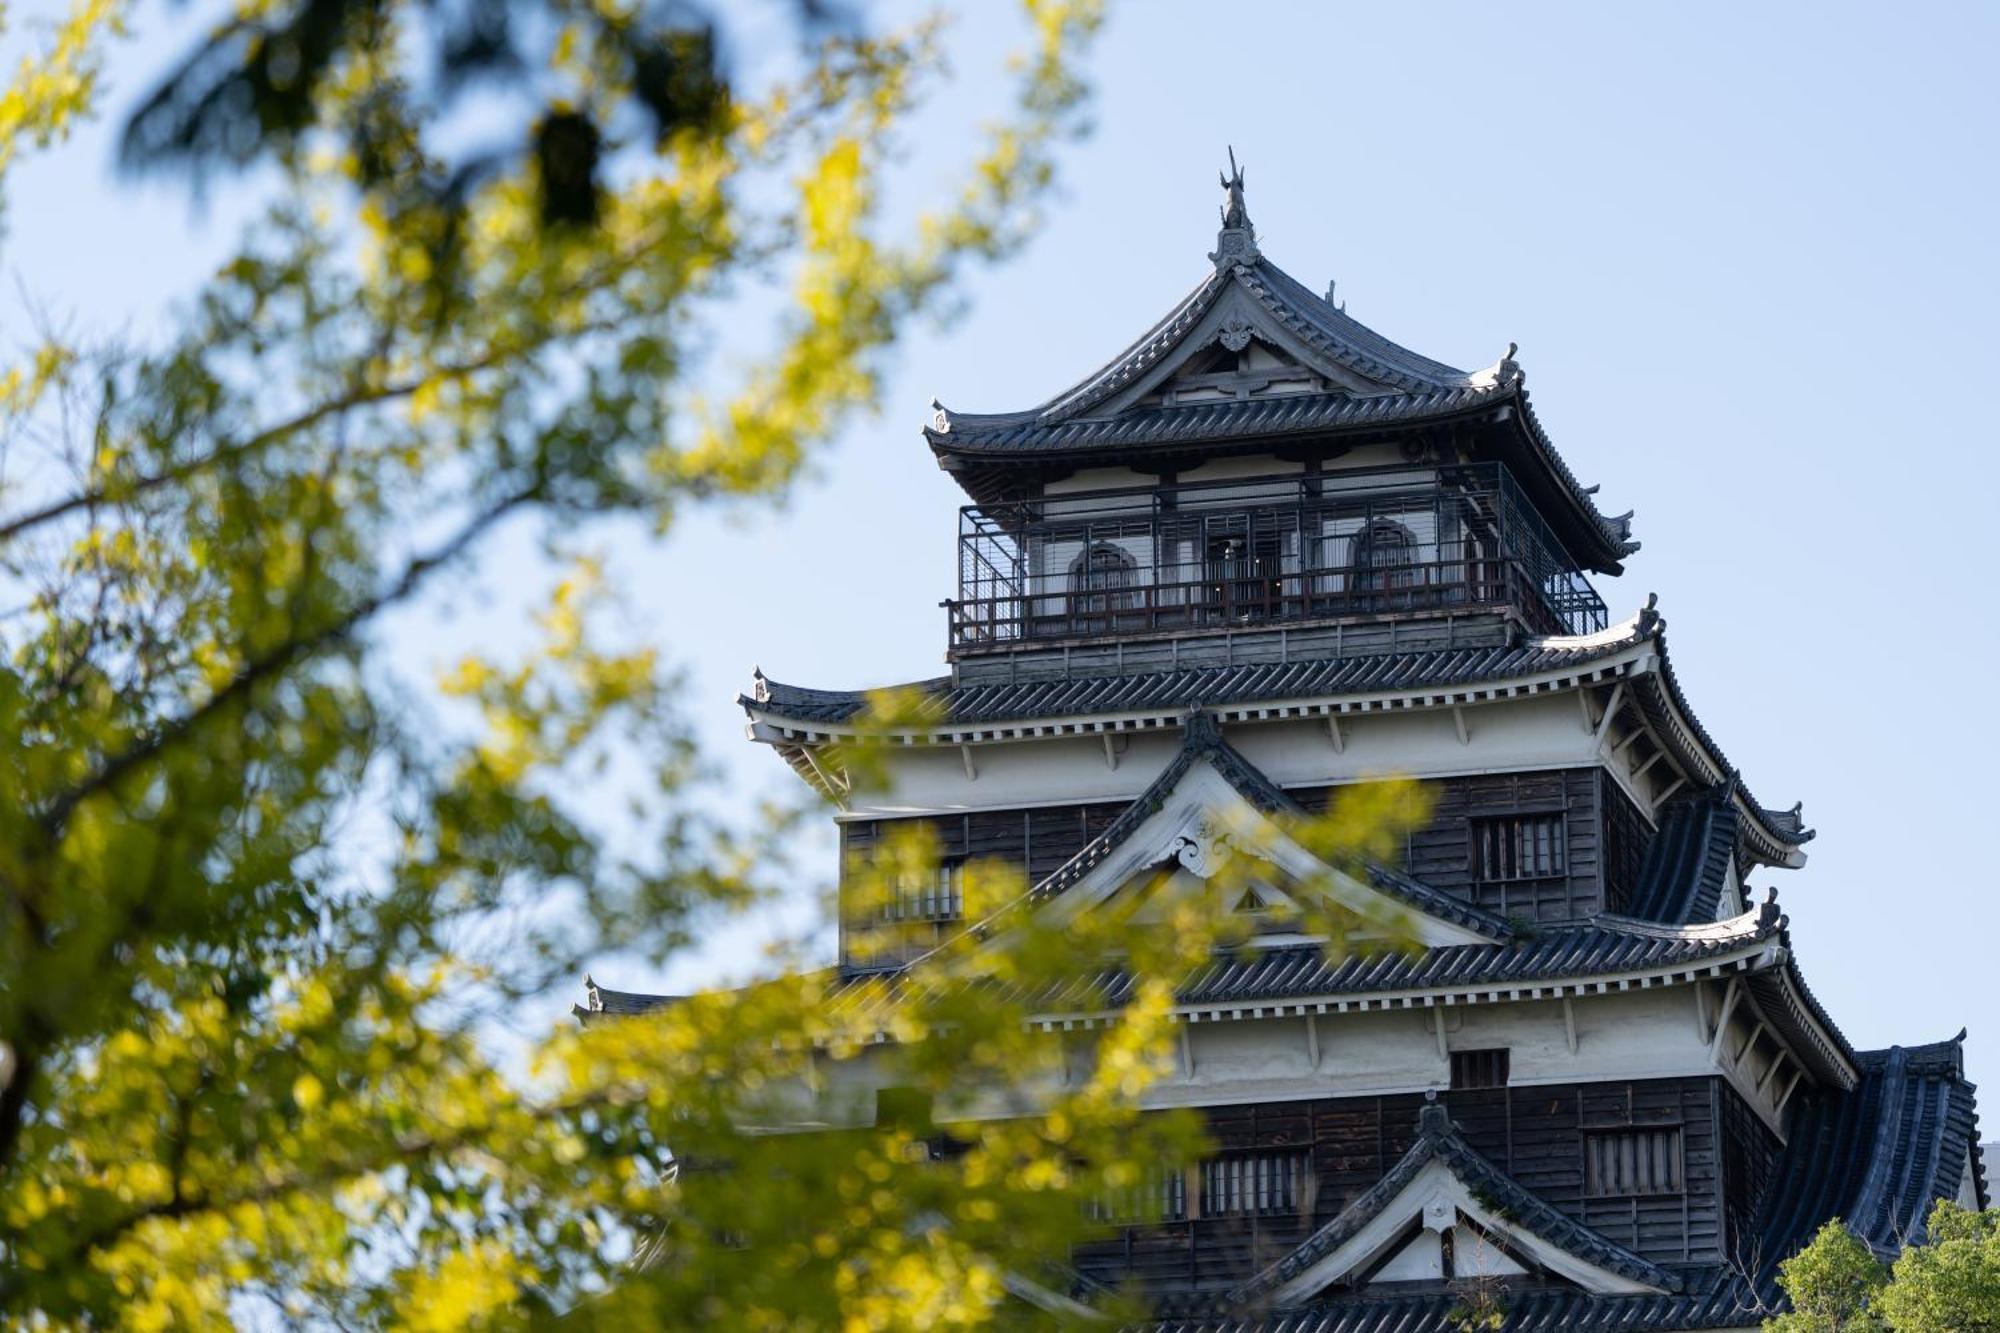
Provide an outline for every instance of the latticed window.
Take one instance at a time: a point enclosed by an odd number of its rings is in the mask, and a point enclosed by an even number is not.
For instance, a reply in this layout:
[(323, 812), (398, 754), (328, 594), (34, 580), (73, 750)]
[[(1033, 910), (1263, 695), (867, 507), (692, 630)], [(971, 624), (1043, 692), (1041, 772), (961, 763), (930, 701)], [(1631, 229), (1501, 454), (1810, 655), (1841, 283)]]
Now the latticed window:
[(1396, 522), (1378, 519), (1370, 522), (1355, 538), (1353, 559), (1356, 587), (1363, 590), (1378, 590), (1409, 587), (1415, 582), (1416, 542), (1409, 529)]
[(1566, 825), (1562, 813), (1548, 813), (1482, 818), (1471, 821), (1471, 831), (1474, 875), (1482, 882), (1489, 883), (1557, 877), (1566, 873)]
[(888, 921), (937, 921), (959, 919), (963, 910), (963, 864), (956, 862), (939, 863), (929, 874), (905, 878), (897, 883), (883, 906), (882, 917)]
[(1508, 1048), (1493, 1048), (1450, 1052), (1450, 1087), (1454, 1090), (1467, 1090), (1503, 1088), (1508, 1084), (1510, 1057)]
[(1097, 542), (1075, 558), (1070, 567), (1070, 585), (1073, 611), (1080, 613), (1099, 613), (1109, 610), (1124, 610), (1133, 606), (1137, 564), (1133, 557), (1121, 547), (1107, 542)]
[(1680, 1126), (1587, 1131), (1585, 1135), (1585, 1194), (1595, 1197), (1670, 1194), (1682, 1193), (1684, 1186), (1681, 1130)]
[(1309, 1204), (1308, 1194), (1312, 1180), (1310, 1154), (1301, 1150), (1231, 1153), (1202, 1164), (1201, 1210), (1204, 1216), (1289, 1214), (1303, 1211)]
[(1187, 1216), (1187, 1175), (1179, 1170), (1153, 1169), (1140, 1183), (1132, 1188), (1094, 1197), (1084, 1203), (1085, 1216), (1096, 1223), (1119, 1223), (1154, 1221), (1170, 1222), (1185, 1220)]

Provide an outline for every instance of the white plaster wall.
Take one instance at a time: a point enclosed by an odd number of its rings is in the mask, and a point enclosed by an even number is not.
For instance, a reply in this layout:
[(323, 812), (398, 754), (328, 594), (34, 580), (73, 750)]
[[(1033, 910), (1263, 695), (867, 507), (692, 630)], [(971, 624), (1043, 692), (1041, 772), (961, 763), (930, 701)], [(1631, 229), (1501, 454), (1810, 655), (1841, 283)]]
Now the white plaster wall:
[(1304, 473), (1304, 463), (1281, 459), (1271, 455), (1249, 455), (1247, 456), (1216, 459), (1177, 474), (1177, 481), (1182, 484), (1265, 476), (1297, 475)]
[[(1322, 719), (1234, 724), (1225, 729), (1228, 740), (1273, 781), (1289, 786), (1343, 783), (1397, 773), (1422, 778), (1600, 764), (1593, 734), (1584, 729), (1576, 699), (1568, 693), (1520, 698), (1465, 707), (1468, 741), (1461, 745), (1450, 709), (1345, 715), (1341, 720), (1345, 749), (1335, 751)], [(845, 818), (869, 818), (1136, 798), (1171, 761), (1182, 743), (1178, 727), (1118, 734), (1125, 747), (1114, 770), (1107, 762), (1101, 735), (974, 745), (971, 752), (976, 776), (969, 778), (958, 747), (915, 747), (886, 755), (887, 790), (855, 792)]]
[(1083, 492), (1136, 488), (1157, 485), (1159, 478), (1122, 467), (1080, 469), (1068, 477), (1046, 482), (1042, 492), (1048, 496), (1068, 495)]
[[(1576, 998), (1577, 1050), (1570, 1053), (1560, 1001), (1316, 1015), (1319, 1061), (1316, 1068), (1304, 1017), (1192, 1023), (1185, 1029), (1191, 1073), (1177, 1050), (1171, 1070), (1143, 1096), (1143, 1104), (1157, 1108), (1394, 1094), (1448, 1088), (1450, 1064), (1438, 1054), (1432, 1014), (1444, 1014), (1448, 1051), (1506, 1046), (1511, 1052), (1510, 1086), (1707, 1075), (1717, 1072), (1698, 1030), (1692, 990), (1683, 986)], [(949, 1113), (977, 1119), (1020, 1115), (1045, 1102), (1065, 1081), (1086, 1077), (1092, 1037), (1081, 1031), (1047, 1035), (1044, 1061), (1009, 1087), (966, 1088), (964, 1105)], [(816, 1123), (868, 1123), (873, 1113), (873, 1090), (897, 1081), (892, 1050), (873, 1047), (849, 1061), (824, 1061), (820, 1090), (798, 1101)]]

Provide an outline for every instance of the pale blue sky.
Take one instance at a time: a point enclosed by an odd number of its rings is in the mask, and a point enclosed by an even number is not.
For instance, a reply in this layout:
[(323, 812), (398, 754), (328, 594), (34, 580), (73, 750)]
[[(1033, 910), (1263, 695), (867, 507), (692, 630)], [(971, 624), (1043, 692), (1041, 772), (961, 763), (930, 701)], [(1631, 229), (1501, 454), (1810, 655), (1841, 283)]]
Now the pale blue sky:
[[(1313, 288), (1336, 278), (1349, 313), (1426, 355), (1481, 367), (1516, 340), (1543, 425), (1610, 513), (1634, 506), (1644, 550), (1600, 590), (1620, 619), (1657, 590), (1681, 679), (1702, 719), (1767, 803), (1802, 800), (1819, 833), (1805, 871), (1775, 875), (1808, 979), (1857, 1046), (1940, 1039), (1969, 1024), (1971, 1074), (2000, 1089), (1991, 769), (2000, 731), (1987, 691), (1996, 677), (1993, 366), (2000, 361), (2000, 264), (1994, 246), (2000, 7), (1985, 5), (1275, 4), (1130, 3), (1116, 10), (1101, 51), (1095, 135), (1071, 154), (1049, 229), (1021, 261), (975, 284), (972, 307), (895, 355), (884, 416), (848, 431), (781, 518), (691, 520), (663, 549), (621, 540), (616, 564), (691, 677), (690, 712), (741, 791), (790, 781), (777, 759), (744, 742), (732, 697), (757, 663), (785, 681), (841, 687), (914, 679), (940, 671), (957, 495), (918, 435), (931, 395), (967, 411), (1027, 407), (1101, 363), (1201, 277), (1215, 229), (1215, 170), (1233, 142), (1264, 251)], [(30, 166), (11, 190), (5, 276), (89, 326), (151, 329), (227, 240), (227, 198), (203, 217), (174, 190), (116, 182), (101, 133), (66, 162)], [(969, 7), (952, 39), (964, 80), (926, 122), (902, 192), (939, 186), (999, 88), (989, 71), (1012, 26), (985, 3)], [(152, 67), (182, 11), (151, 10), (121, 75)], [(741, 964), (739, 930), (668, 979), (711, 977)], [(18, 337), (19, 297), (7, 292), (0, 335)], [(613, 985), (649, 980), (605, 968)], [(575, 996), (548, 998), (552, 1020)]]

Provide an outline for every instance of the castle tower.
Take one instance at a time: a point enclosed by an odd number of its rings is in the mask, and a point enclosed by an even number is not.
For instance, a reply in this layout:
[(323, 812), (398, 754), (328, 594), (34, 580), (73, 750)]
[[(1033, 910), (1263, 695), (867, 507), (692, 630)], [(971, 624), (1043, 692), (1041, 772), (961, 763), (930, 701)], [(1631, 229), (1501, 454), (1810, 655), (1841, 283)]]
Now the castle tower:
[[(1322, 805), (1332, 788), (1391, 771), (1429, 783), (1436, 807), (1400, 864), (1353, 886), (1409, 911), (1424, 947), (1414, 955), (1342, 959), (1282, 934), (1189, 979), (1180, 993), (1182, 1067), (1152, 1094), (1159, 1105), (1203, 1108), (1221, 1155), (1165, 1187), (1164, 1215), (1066, 1256), (1070, 1300), (1134, 1281), (1180, 1314), (1172, 1328), (1444, 1329), (1466, 1278), (1498, 1284), (1508, 1328), (1753, 1328), (1776, 1299), (1775, 1265), (1837, 1215), (1885, 1254), (1917, 1235), (1934, 1199), (1986, 1203), (1959, 1041), (1856, 1052), (1810, 992), (1769, 885), (1806, 862), (1801, 812), (1758, 801), (1676, 682), (1663, 618), (1651, 602), (1614, 623), (1590, 582), (1634, 555), (1630, 515), (1606, 516), (1538, 424), (1514, 350), (1469, 373), (1397, 346), (1265, 258), (1233, 169), (1214, 252), (1196, 288), (1110, 362), (1036, 408), (989, 415), (934, 408), (925, 440), (964, 491), (945, 676), (920, 682), (925, 717), (890, 754), (886, 789), (850, 791), (827, 750), (854, 732), (866, 695), (758, 679), (743, 704), (751, 733), (838, 801), (843, 851), (860, 857), (903, 820), (929, 824), (947, 859), (890, 910), (939, 939), (962, 927), (956, 865), (995, 856), (1021, 865), (1048, 911), (1076, 910), (1176, 854), (1198, 874), (1206, 831)], [(839, 966), (850, 976), (896, 970), (908, 960), (849, 920)], [(592, 989), (593, 1010), (643, 1010), (651, 998)]]

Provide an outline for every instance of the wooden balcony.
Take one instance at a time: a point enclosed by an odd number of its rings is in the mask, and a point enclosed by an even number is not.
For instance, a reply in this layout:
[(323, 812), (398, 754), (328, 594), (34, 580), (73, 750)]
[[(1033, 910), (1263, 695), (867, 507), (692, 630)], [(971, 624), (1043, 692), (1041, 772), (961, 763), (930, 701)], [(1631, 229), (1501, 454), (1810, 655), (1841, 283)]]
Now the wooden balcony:
[(1607, 624), (1604, 604), (1497, 464), (1325, 474), (1055, 496), (961, 511), (959, 596), (947, 603), (954, 655), (1064, 641), (1355, 619), (1433, 616), (1482, 608), (1511, 611), (1536, 633), (1588, 633)]

